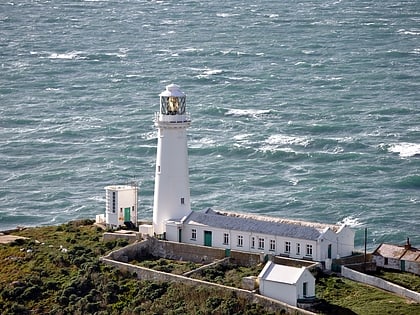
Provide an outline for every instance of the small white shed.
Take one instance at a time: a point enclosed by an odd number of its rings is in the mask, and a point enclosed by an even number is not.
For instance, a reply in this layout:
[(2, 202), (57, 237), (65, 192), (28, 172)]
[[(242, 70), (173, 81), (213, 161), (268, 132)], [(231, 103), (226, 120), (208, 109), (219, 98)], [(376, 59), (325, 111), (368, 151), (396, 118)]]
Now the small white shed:
[(117, 228), (125, 225), (132, 228), (137, 226), (137, 219), (138, 189), (136, 185), (114, 185), (105, 187), (106, 193), (106, 201), (105, 222), (108, 227), (113, 228)]
[(261, 295), (281, 301), (290, 305), (297, 306), (298, 299), (303, 299), (310, 298), (315, 296), (315, 278), (307, 268), (301, 266), (301, 268), (276, 264), (269, 260), (258, 277), (259, 283), (259, 290)]

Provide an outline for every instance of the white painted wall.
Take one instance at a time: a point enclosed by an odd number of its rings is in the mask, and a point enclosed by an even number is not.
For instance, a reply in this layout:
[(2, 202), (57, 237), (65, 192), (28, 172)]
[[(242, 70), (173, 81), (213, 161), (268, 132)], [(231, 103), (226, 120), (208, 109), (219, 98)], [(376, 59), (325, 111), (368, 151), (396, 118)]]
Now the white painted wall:
[(260, 279), (259, 288), (260, 294), (264, 296), (278, 300), (286, 303), (290, 305), (297, 306), (297, 301), (296, 286), (283, 283), (274, 282), (266, 280)]
[[(105, 187), (106, 193), (106, 198), (105, 221), (106, 225), (112, 228), (116, 228), (124, 225), (124, 216), (125, 208), (130, 208), (130, 220), (133, 224), (137, 226), (138, 214), (137, 203), (138, 205), (138, 188), (134, 186), (126, 185), (114, 185)], [(115, 200), (115, 208), (114, 205), (113, 200)], [(115, 192), (115, 198), (113, 197)]]
[[(297, 299), (302, 299), (306, 297), (315, 297), (315, 278), (308, 269), (305, 269), (305, 270), (302, 275), (299, 279), (297, 283), (296, 290), (297, 288)], [(303, 294), (303, 283), (306, 282), (307, 284), (307, 294), (305, 297)]]
[[(176, 122), (176, 119), (181, 119), (186, 115), (178, 115), (164, 116), (160, 114), (156, 123), (158, 130), (158, 137), (154, 194), (153, 215), (153, 219), (154, 233), (159, 234), (165, 233), (165, 222), (172, 219), (180, 219), (190, 213), (190, 194), (188, 164), (187, 139), (186, 129), (189, 125), (189, 122)], [(168, 117), (174, 119), (174, 122), (165, 122), (160, 120), (167, 119)]]
[[(285, 242), (289, 240), (291, 247), (288, 256), (292, 258), (303, 259), (303, 258), (316, 260), (317, 254), (317, 242), (315, 241), (288, 238), (263, 234), (256, 234), (245, 231), (227, 230), (198, 225), (194, 225), (182, 224), (182, 242), (199, 245), (204, 245), (204, 231), (212, 231), (212, 247), (222, 248), (248, 252), (287, 256), (285, 252)], [(167, 240), (178, 242), (178, 234), (171, 232), (169, 232), (173, 223), (169, 223), (166, 228), (167, 230)], [(306, 256), (306, 245), (312, 245), (313, 252), (312, 256)], [(238, 236), (243, 235), (243, 247), (238, 247)], [(224, 244), (224, 233), (229, 233), (229, 244)], [(264, 239), (264, 249), (259, 249), (259, 238)], [(270, 250), (270, 240), (275, 240), (275, 251)], [(196, 234), (197, 236), (195, 240), (191, 239), (192, 233), (192, 229), (196, 229), (197, 233)], [(251, 248), (251, 238), (255, 236), (255, 247)], [(297, 254), (296, 249), (298, 242), (300, 245), (300, 254)]]

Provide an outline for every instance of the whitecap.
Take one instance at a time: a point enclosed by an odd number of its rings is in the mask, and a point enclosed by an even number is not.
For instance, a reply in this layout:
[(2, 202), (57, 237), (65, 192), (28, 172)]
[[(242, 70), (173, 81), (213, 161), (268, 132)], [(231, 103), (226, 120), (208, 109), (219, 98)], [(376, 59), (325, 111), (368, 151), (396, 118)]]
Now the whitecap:
[(344, 218), (340, 221), (336, 223), (339, 225), (343, 225), (343, 224), (350, 227), (355, 228), (353, 227), (361, 226), (363, 223), (360, 222), (358, 217), (349, 216)]
[(192, 148), (204, 148), (213, 147), (215, 144), (215, 140), (211, 138), (204, 137), (198, 140), (194, 140), (189, 142), (189, 147)]
[(217, 69), (204, 69), (202, 73), (196, 76), (198, 78), (209, 78), (210, 76), (222, 74), (223, 72), (223, 70)]
[(397, 31), (397, 33), (407, 35), (420, 35), (420, 30), (416, 29), (412, 30), (409, 30), (401, 29)]
[(231, 109), (227, 111), (225, 115), (230, 116), (237, 116), (235, 117), (246, 116), (255, 117), (261, 115), (268, 114), (272, 111), (268, 110), (264, 110), (248, 109)]
[(78, 52), (70, 52), (68, 53), (51, 53), (49, 56), (50, 59), (62, 59), (66, 60), (79, 59), (80, 57)]
[(270, 145), (297, 145), (306, 146), (310, 144), (310, 139), (306, 137), (289, 136), (285, 135), (277, 134), (279, 135), (272, 135), (265, 141)]
[(216, 16), (224, 18), (227, 17), (237, 16), (239, 14), (225, 13), (216, 13)]
[(400, 158), (401, 157), (411, 157), (415, 156), (420, 155), (420, 144), (404, 142), (400, 142), (402, 143), (392, 144), (388, 146), (388, 151), (395, 153), (399, 153)]
[(238, 141), (246, 140), (247, 138), (252, 137), (252, 134), (238, 134), (240, 135), (235, 135), (233, 138)]

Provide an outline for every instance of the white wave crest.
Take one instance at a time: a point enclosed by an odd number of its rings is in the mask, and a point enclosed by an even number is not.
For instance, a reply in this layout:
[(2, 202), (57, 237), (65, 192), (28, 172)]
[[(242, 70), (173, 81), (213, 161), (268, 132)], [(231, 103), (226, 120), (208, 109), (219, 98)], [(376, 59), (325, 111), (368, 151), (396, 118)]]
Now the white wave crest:
[(363, 223), (360, 222), (358, 218), (351, 216), (349, 216), (344, 218), (340, 221), (336, 223), (339, 225), (345, 225), (353, 228), (354, 227), (361, 226)]
[(310, 140), (306, 137), (296, 137), (278, 134), (279, 135), (271, 135), (265, 142), (271, 145), (295, 145), (306, 146), (310, 144)]
[(68, 53), (51, 53), (49, 56), (50, 59), (62, 59), (66, 60), (79, 59), (80, 57), (78, 52), (70, 52)]
[(270, 110), (265, 110), (247, 109), (231, 109), (226, 112), (226, 115), (231, 116), (236, 116), (238, 117), (243, 116), (247, 116), (254, 117), (270, 113)]
[(223, 72), (223, 70), (215, 69), (204, 69), (202, 73), (196, 76), (198, 78), (209, 78), (210, 76), (222, 74)]
[(404, 142), (390, 145), (389, 144), (388, 151), (395, 153), (399, 153), (400, 158), (401, 157), (411, 157), (415, 156), (420, 155), (420, 144)]

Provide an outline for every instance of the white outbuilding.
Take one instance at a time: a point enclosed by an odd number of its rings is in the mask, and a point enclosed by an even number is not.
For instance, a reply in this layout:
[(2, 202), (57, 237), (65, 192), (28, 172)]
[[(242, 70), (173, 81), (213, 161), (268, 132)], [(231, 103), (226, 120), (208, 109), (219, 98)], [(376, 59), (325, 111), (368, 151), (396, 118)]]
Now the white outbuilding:
[(124, 226), (132, 228), (137, 226), (138, 189), (137, 185), (113, 185), (105, 187), (106, 193), (106, 199), (105, 222), (106, 226), (113, 229)]
[(259, 287), (259, 291), (261, 295), (286, 303), (290, 305), (297, 306), (298, 300), (303, 300), (315, 297), (315, 278), (307, 268), (303, 267), (299, 268), (295, 267), (276, 264), (269, 260), (258, 276)]

